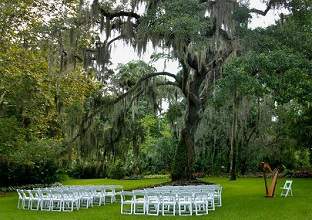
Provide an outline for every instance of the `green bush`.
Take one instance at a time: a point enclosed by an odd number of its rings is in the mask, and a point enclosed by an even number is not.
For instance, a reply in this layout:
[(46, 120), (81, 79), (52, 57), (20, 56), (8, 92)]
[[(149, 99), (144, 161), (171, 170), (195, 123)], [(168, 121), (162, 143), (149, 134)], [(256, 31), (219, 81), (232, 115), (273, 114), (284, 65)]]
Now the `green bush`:
[(69, 172), (72, 177), (82, 179), (99, 178), (103, 178), (107, 177), (107, 173), (106, 166), (101, 163), (91, 162), (77, 162), (79, 163), (75, 164), (71, 171)]
[(59, 166), (56, 160), (57, 156), (56, 147), (57, 143), (52, 140), (35, 140), (37, 141), (26, 142), (21, 146), (7, 146), (6, 154), (0, 154), (0, 186), (9, 186), (31, 184), (49, 184), (58, 181), (59, 176), (58, 175)]
[(122, 161), (120, 159), (116, 159), (114, 163), (110, 165), (108, 172), (108, 177), (114, 179), (121, 179), (125, 177), (126, 173), (124, 168), (123, 165)]

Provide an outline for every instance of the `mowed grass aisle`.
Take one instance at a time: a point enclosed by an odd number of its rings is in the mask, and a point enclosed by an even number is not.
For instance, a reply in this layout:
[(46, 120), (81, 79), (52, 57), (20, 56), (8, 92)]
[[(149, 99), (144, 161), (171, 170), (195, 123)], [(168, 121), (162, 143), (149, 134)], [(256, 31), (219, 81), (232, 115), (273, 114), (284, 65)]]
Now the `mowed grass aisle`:
[[(231, 182), (224, 178), (206, 178), (203, 180), (220, 184), (224, 187), (223, 196), (223, 207), (217, 208), (215, 212), (211, 212), (206, 216), (201, 216), (183, 217), (179, 216), (173, 217), (161, 217), (122, 215), (120, 213), (120, 204), (107, 205), (88, 209), (83, 209), (69, 213), (48, 212), (21, 210), (16, 209), (17, 201), (17, 193), (11, 193), (0, 197), (0, 220), (26, 220), (30, 219), (47, 220), (53, 219), (66, 220), (93, 220), (102, 219), (106, 220), (123, 219), (191, 219), (219, 219), (226, 220), (257, 219), (265, 220), (269, 219), (296, 220), (307, 220), (312, 219), (312, 179), (294, 179), (293, 185), (294, 197), (283, 198), (279, 197), (280, 191), (279, 187), (284, 183), (284, 180), (279, 180), (277, 188), (277, 196), (272, 199), (264, 198), (264, 192), (263, 179), (259, 178), (241, 178), (236, 181)], [(144, 187), (168, 181), (168, 179), (159, 179), (127, 180), (123, 181), (104, 179), (97, 179), (95, 180), (70, 180), (63, 183), (66, 184), (77, 184), (81, 185), (86, 184), (119, 184), (124, 186), (124, 190)]]

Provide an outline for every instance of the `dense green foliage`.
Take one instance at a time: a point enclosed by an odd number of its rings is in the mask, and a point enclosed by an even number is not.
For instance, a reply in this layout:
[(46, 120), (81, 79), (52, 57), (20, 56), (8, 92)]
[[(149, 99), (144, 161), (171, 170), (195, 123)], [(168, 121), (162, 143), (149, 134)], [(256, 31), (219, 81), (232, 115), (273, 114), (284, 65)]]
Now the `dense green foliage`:
[[(67, 174), (79, 178), (140, 178), (143, 174), (170, 173), (174, 179), (190, 179), (193, 173), (218, 174), (230, 173), (231, 178), (235, 179), (236, 175), (256, 174), (260, 161), (266, 161), (289, 172), (311, 170), (312, 156), (312, 104), (312, 65), (311, 0), (267, 1), (269, 6), (287, 8), (290, 14), (282, 14), (276, 24), (266, 28), (248, 29), (248, 20), (254, 10), (235, 1), (207, 1), (187, 0), (159, 1), (147, 0), (143, 1), (127, 0), (122, 5), (113, 0), (94, 1), (90, 4), (83, 1), (39, 0), (11, 1), (5, 0), (0, 2), (0, 162), (0, 185), (6, 186), (33, 183), (51, 183), (57, 181), (61, 175)], [(112, 69), (110, 53), (116, 40), (123, 40), (136, 49), (139, 54), (145, 52), (149, 41), (156, 47), (166, 48), (169, 52), (152, 55), (154, 61), (163, 58), (177, 61), (181, 68), (175, 73), (157, 72), (153, 64), (141, 60), (119, 65), (116, 69)], [(145, 10), (143, 14), (136, 14), (140, 7)]]
[[(53, 42), (48, 40), (49, 36), (35, 37), (50, 31), (45, 25), (44, 21), (45, 11), (58, 4), (57, 0), (50, 5), (40, 1), (6, 1), (1, 3), (1, 30), (7, 30), (1, 34), (0, 71), (0, 166), (1, 179), (0, 185), (9, 185), (35, 183), (52, 183), (58, 180), (58, 175), (64, 167), (64, 160), (69, 149), (66, 144), (70, 135), (67, 125), (71, 121), (70, 114), (83, 114), (83, 106), (86, 99), (99, 86), (91, 78), (87, 77), (81, 65), (64, 71), (59, 63), (61, 59), (57, 55), (55, 61), (50, 60), (55, 54)], [(52, 19), (50, 26), (54, 25)]]
[[(308, 30), (311, 25), (310, 20), (302, 20), (297, 17), (299, 12), (294, 13), (276, 25), (266, 29), (248, 30), (243, 37), (247, 42), (245, 48), (249, 48), (247, 53), (233, 59), (224, 66), (224, 78), (218, 81), (214, 90), (215, 95), (209, 104), (198, 137), (199, 151), (199, 169), (213, 174), (221, 172), (229, 165), (228, 158), (224, 156), (224, 152), (229, 152), (228, 148), (232, 137), (231, 133), (234, 124), (236, 129), (234, 149), (236, 155), (238, 173), (244, 174), (258, 171), (258, 161), (269, 161), (276, 166), (283, 167), (289, 170), (309, 170), (311, 166), (311, 143), (311, 131), (308, 124), (312, 125), (310, 119), (312, 93), (311, 56), (311, 46), (306, 45), (306, 40), (310, 39)], [(302, 11), (302, 16), (311, 17), (311, 12)], [(305, 40), (297, 40), (299, 35)]]

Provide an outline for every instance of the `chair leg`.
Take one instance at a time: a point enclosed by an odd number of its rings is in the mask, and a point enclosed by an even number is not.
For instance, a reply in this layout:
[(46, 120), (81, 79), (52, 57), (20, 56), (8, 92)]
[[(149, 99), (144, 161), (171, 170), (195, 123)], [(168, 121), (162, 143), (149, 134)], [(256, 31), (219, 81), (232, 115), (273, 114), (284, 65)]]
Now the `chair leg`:
[(39, 209), (39, 204), (41, 203), (38, 199), (37, 204), (36, 210), (38, 211)]
[(164, 204), (162, 204), (162, 214), (164, 217)]
[(198, 215), (198, 208), (197, 210), (198, 206), (197, 203), (196, 205), (195, 203), (195, 214)]
[(175, 212), (176, 206), (174, 203), (173, 208), (173, 214), (175, 217)]
[(31, 199), (28, 203), (28, 207), (26, 207), (30, 210), (32, 206), (32, 201)]

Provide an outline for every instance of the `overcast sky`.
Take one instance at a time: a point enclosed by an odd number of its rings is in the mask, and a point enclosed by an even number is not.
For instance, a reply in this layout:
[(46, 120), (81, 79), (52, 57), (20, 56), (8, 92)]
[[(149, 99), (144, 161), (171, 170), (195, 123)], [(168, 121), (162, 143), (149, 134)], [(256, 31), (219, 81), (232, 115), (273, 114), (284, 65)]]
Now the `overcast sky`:
[[(115, 68), (119, 62), (124, 64), (132, 60), (142, 59), (146, 62), (150, 62), (150, 56), (156, 51), (150, 46), (148, 47), (146, 53), (139, 57), (136, 53), (133, 48), (128, 46), (121, 42), (117, 42), (114, 46), (112, 50), (112, 59), (113, 65)], [(280, 11), (274, 10), (270, 10), (265, 17), (261, 16), (254, 15), (249, 24), (250, 28), (265, 27), (269, 26), (275, 23), (279, 16)], [(165, 66), (164, 60), (159, 60), (157, 63), (153, 64), (159, 72), (165, 70), (174, 73), (176, 73), (178, 69), (178, 62), (167, 62)], [(260, 0), (250, 0), (250, 7), (259, 9), (264, 10), (267, 6)], [(158, 50), (157, 52), (162, 52), (162, 50)]]

